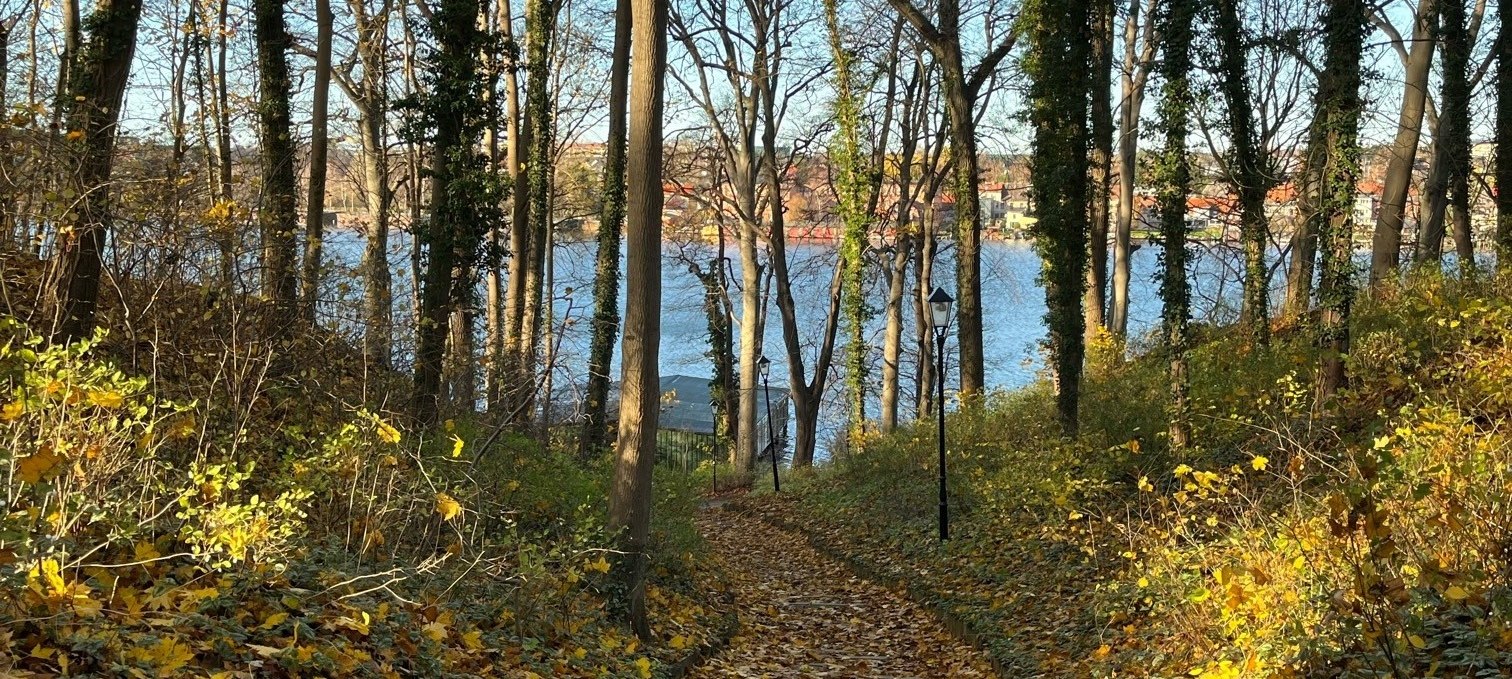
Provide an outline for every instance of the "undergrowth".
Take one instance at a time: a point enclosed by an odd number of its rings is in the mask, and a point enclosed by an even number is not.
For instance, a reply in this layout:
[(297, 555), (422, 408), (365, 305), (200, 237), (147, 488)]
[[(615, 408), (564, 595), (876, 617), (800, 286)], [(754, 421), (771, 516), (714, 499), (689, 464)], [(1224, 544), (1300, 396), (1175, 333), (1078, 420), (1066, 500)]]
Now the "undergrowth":
[(654, 641), (637, 641), (610, 608), (612, 541), (603, 528), (608, 460), (584, 464), (522, 438), (504, 437), (482, 451), (492, 432), (480, 418), (455, 421), (427, 440), (408, 432), (352, 370), (299, 370), (285, 357), (299, 348), (241, 337), (152, 344), (152, 373), (122, 369), (119, 357), (139, 348), (135, 342), (110, 342), (106, 333), (70, 346), (48, 346), (17, 320), (0, 316), (0, 469), (7, 506), (0, 524), (0, 674), (7, 676), (267, 677), (286, 676), (581, 676), (652, 677), (707, 638), (718, 615), (709, 595), (720, 585), (699, 560), (700, 545), (690, 521), (696, 499), (691, 479), (658, 471), (651, 607)]
[(1237, 332), (1206, 327), (1191, 364), (1196, 447), (1171, 451), (1164, 438), (1165, 362), (1154, 352), (1123, 361), (1116, 346), (1095, 346), (1084, 388), (1080, 440), (1060, 439), (1048, 382), (960, 408), (947, 418), (953, 539), (937, 543), (934, 422), (877, 437), (824, 469), (796, 475), (762, 508), (802, 522), (819, 538), (918, 590), (970, 625), (1013, 677), (1426, 677), (1507, 676), (1512, 670), (1512, 512), (1512, 440), (1512, 298), (1506, 281), (1459, 282), (1430, 276), (1359, 303), (1349, 391), (1328, 403), (1315, 403), (1312, 388), (1317, 353), (1304, 330), (1283, 327), (1270, 348), (1249, 347)]

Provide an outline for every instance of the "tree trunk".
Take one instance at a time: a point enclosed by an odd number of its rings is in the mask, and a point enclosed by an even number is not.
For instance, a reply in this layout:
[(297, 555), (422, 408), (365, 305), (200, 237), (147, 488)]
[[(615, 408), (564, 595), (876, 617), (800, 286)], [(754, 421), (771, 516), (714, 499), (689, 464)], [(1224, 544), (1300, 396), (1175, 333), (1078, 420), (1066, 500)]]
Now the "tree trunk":
[(550, 319), (543, 319), (542, 308), (544, 289), (543, 269), (546, 252), (554, 245), (547, 241), (548, 222), (552, 219), (549, 208), (551, 180), (554, 166), (552, 109), (550, 87), (551, 48), (560, 4), (554, 0), (527, 0), (526, 67), (527, 71), (526, 98), (522, 121), (528, 143), (523, 147), (528, 157), (524, 165), (529, 243), (524, 251), (515, 253), (514, 265), (525, 264), (523, 271), (511, 270), (512, 277), (523, 274), (522, 297), (519, 301), (519, 327), (512, 361), (516, 367), (517, 398), (512, 403), (517, 423), (524, 424), (534, 421), (536, 405), (535, 371), (540, 357), (540, 345), (543, 327)]
[(437, 41), (435, 89), (424, 104), (434, 125), (431, 182), (431, 218), (423, 230), (427, 253), (416, 342), (414, 416), (422, 426), (433, 426), (440, 415), (446, 348), (452, 315), (471, 290), (471, 268), (479, 215), (475, 207), (481, 196), (463, 195), (453, 185), (468, 178), (474, 168), (473, 148), (477, 134), (478, 61), (481, 43), (477, 19), (480, 9), (479, 0), (442, 0), (433, 11), (431, 26)]
[(950, 122), (952, 163), (954, 173), (956, 261), (957, 284), (956, 297), (957, 336), (960, 370), (960, 392), (965, 399), (982, 393), (985, 387), (980, 271), (980, 242), (979, 171), (975, 133), (974, 104), (964, 91), (958, 60), (953, 66), (947, 61), (944, 65), (944, 89)]
[(603, 181), (603, 204), (600, 214), (594, 287), (594, 310), (585, 401), (586, 419), (582, 436), (581, 454), (585, 457), (598, 452), (609, 441), (606, 408), (609, 386), (609, 374), (619, 319), (618, 304), (621, 238), (625, 207), (626, 102), (629, 72), (631, 0), (617, 0), (615, 14), (625, 19), (616, 21), (610, 76), (608, 136)]
[(1471, 42), (1467, 30), (1464, 0), (1443, 0), (1439, 5), (1439, 29), (1443, 42), (1443, 65), (1440, 125), (1439, 133), (1445, 140), (1447, 168), (1448, 199), (1454, 243), (1461, 276), (1468, 276), (1475, 271), (1473, 236), (1471, 229), (1470, 179), (1472, 171), (1470, 117), (1470, 101), (1472, 90), (1470, 79)]
[(1240, 201), (1241, 237), (1244, 255), (1244, 290), (1240, 324), (1254, 344), (1263, 346), (1269, 342), (1269, 294), (1266, 259), (1269, 229), (1265, 208), (1266, 195), (1270, 186), (1257, 136), (1247, 75), (1245, 50), (1237, 0), (1218, 0), (1216, 30), (1221, 58), (1221, 84), (1228, 114), (1232, 161), (1230, 181)]
[[(260, 133), (263, 195), (258, 213), (261, 240), (262, 294), (274, 303), (281, 318), (292, 318), (297, 300), (296, 251), (297, 205), (297, 176), (294, 164), (295, 148), (290, 115), (290, 80), (286, 56), (292, 41), (286, 29), (282, 3), (277, 0), (254, 0), (253, 8), (258, 60), (260, 102), (258, 106)], [(285, 327), (280, 320), (274, 332), (281, 332)]]
[[(519, 343), (523, 326), (526, 283), (534, 246), (530, 221), (530, 204), (524, 188), (527, 184), (523, 157), (531, 146), (530, 126), (524, 124), (519, 97), (518, 72), (520, 68), (517, 60), (511, 59), (504, 69), (505, 107), (506, 165), (513, 189), (511, 200), (509, 252), (509, 275), (505, 291), (503, 333), (506, 345), (501, 363), (496, 369), (501, 376), (497, 379), (503, 383), (499, 404), (490, 403), (490, 408), (504, 412), (515, 407), (528, 378), (529, 366), (520, 364)], [(509, 0), (501, 0), (498, 13), (499, 29), (504, 40), (513, 41), (513, 23)]]
[[(1497, 72), (1495, 138), (1496, 147), (1495, 196), (1497, 223), (1495, 235), (1498, 271), (1512, 271), (1512, 37), (1497, 40)], [(1500, 36), (1512, 36), (1512, 12), (1500, 10)]]
[(1034, 133), (1031, 167), (1031, 199), (1037, 220), (1033, 228), (1041, 258), (1047, 308), (1048, 341), (1057, 393), (1057, 414), (1063, 435), (1071, 439), (1078, 435), (1078, 412), (1081, 372), (1085, 348), (1082, 303), (1087, 253), (1087, 171), (1089, 32), (1089, 9), (1082, 0), (1041, 0), (1034, 9), (1030, 24), (1031, 75), (1029, 120)]
[(331, 80), (331, 46), (333, 17), (329, 0), (315, 0), (317, 34), (311, 124), (309, 171), (305, 224), (305, 245), (301, 297), (305, 322), (313, 327), (315, 323), (321, 275), (327, 166), (329, 85)]
[(1112, 294), (1108, 323), (1110, 333), (1120, 340), (1126, 340), (1130, 297), (1132, 242), (1132, 228), (1135, 217), (1135, 180), (1140, 116), (1153, 44), (1153, 21), (1147, 18), (1143, 31), (1144, 45), (1140, 47), (1141, 28), (1140, 19), (1141, 0), (1130, 0), (1123, 38), (1124, 44), (1118, 148), (1118, 199), (1115, 218)]
[(916, 287), (912, 299), (915, 328), (914, 338), (918, 360), (916, 367), (916, 419), (926, 419), (934, 416), (934, 406), (935, 380), (944, 378), (935, 372), (934, 341), (930, 324), (927, 318), (927, 300), (933, 289), (932, 271), (938, 244), (935, 225), (934, 192), (930, 191), (923, 197), (920, 223), (921, 242), (916, 255)]
[(1404, 73), (1404, 89), (1396, 134), (1386, 172), (1382, 197), (1372, 241), (1370, 282), (1373, 287), (1394, 276), (1400, 264), (1402, 233), (1409, 189), (1415, 164), (1426, 104), (1433, 52), (1436, 41), (1433, 34), (1436, 15), (1435, 0), (1419, 0), (1412, 36), (1412, 42)]
[(98, 303), (104, 246), (112, 221), (109, 193), (117, 121), (129, 74), (142, 7), (140, 0), (100, 0), (90, 21), (89, 45), (75, 57), (69, 71), (67, 90), (71, 93), (67, 107), (67, 128), (84, 133), (82, 138), (70, 142), (81, 160), (67, 182), (79, 197), (74, 230), (58, 244), (58, 285), (52, 337), (55, 342), (68, 342), (88, 337), (93, 331)]
[(659, 356), (661, 285), (661, 254), (663, 76), (666, 65), (667, 6), (664, 0), (632, 0), (633, 44), (630, 117), (628, 140), (626, 233), (628, 246), (626, 262), (627, 295), (638, 302), (627, 307), (622, 344), (622, 380), (615, 474), (610, 500), (609, 528), (619, 533), (626, 563), (617, 572), (622, 573), (624, 604), (632, 628), (641, 639), (649, 641), (651, 632), (647, 616), (645, 579), (647, 575), (652, 499), (652, 475), (655, 458), (660, 396)]
[(1089, 341), (1106, 325), (1109, 221), (1114, 129), (1113, 112), (1111, 97), (1115, 8), (1113, 0), (1096, 0), (1091, 12), (1092, 22), (1091, 65), (1091, 143), (1088, 214), (1089, 218), (1088, 247), (1089, 255), (1084, 303), (1084, 329)]
[(1317, 106), (1324, 140), (1324, 154), (1309, 156), (1309, 161), (1321, 159), (1323, 163), (1316, 221), (1320, 226), (1321, 255), (1319, 345), (1324, 351), (1317, 383), (1320, 403), (1347, 384), (1344, 360), (1350, 349), (1349, 321), (1354, 294), (1352, 246), (1353, 240), (1353, 205), (1359, 162), (1358, 128), (1364, 106), (1361, 96), (1361, 63), (1367, 10), (1364, 0), (1330, 0), (1324, 19), (1325, 51), (1325, 69), (1320, 78)]
[[(1172, 0), (1161, 16), (1163, 55), (1160, 69), (1164, 85), (1158, 113), (1164, 144), (1154, 175), (1160, 214), (1163, 251), (1160, 291), (1163, 303), (1162, 322), (1163, 348), (1167, 355), (1170, 401), (1167, 407), (1169, 444), (1176, 450), (1187, 448), (1191, 437), (1187, 352), (1189, 343), (1190, 299), (1187, 266), (1187, 202), (1192, 182), (1187, 143), (1193, 99), (1190, 80), (1193, 24), (1197, 9), (1191, 0)], [(1229, 71), (1226, 78), (1233, 79), (1234, 73)], [(1242, 128), (1240, 134), (1248, 134), (1248, 128)]]
[(374, 74), (370, 81), (364, 74), (364, 89), (375, 96), (366, 107), (359, 107), (359, 134), (363, 148), (365, 197), (368, 211), (371, 217), (361, 264), (364, 286), (364, 354), (374, 365), (386, 369), (392, 367), (392, 276), (388, 260), (391, 198), (392, 192), (388, 184), (388, 160), (383, 135), (383, 121), (384, 99), (382, 78), (377, 75), (383, 71), (367, 66), (366, 71)]
[(763, 354), (763, 324), (761, 284), (762, 268), (757, 259), (755, 225), (741, 219), (739, 243), (741, 266), (741, 303), (739, 379), (739, 404), (734, 461), (736, 474), (748, 473), (754, 468), (759, 434), (756, 425), (760, 401), (756, 395), (759, 388), (758, 363)]
[(231, 120), (229, 96), (228, 39), (232, 31), (229, 22), (229, 0), (219, 0), (218, 8), (217, 43), (216, 63), (214, 75), (216, 86), (215, 113), (217, 121), (216, 137), (219, 160), (220, 200), (227, 201), (234, 200), (233, 184), (234, 172), (234, 161), (231, 143)]
[[(900, 221), (898, 237), (887, 273), (888, 277), (882, 357), (882, 367), (880, 429), (883, 433), (892, 432), (898, 426), (899, 404), (899, 389), (903, 323), (903, 301), (906, 289), (908, 268), (912, 255), (913, 236), (905, 230), (909, 227)], [(900, 206), (900, 212), (907, 209)]]

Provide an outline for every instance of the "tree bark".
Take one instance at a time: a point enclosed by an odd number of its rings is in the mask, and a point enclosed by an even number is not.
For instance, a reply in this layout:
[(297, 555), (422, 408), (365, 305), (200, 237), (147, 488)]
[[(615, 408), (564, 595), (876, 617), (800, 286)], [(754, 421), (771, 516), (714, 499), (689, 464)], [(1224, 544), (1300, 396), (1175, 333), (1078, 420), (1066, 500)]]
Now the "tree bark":
[(1316, 218), (1310, 220), (1320, 225), (1321, 254), (1319, 344), (1323, 351), (1318, 380), (1319, 401), (1326, 399), (1348, 384), (1344, 361), (1350, 347), (1349, 320), (1354, 295), (1352, 247), (1353, 239), (1353, 205), (1359, 161), (1358, 127), (1364, 106), (1361, 97), (1361, 63), (1367, 10), (1364, 0), (1330, 0), (1324, 19), (1325, 51), (1325, 70), (1320, 79), (1317, 102), (1318, 114), (1322, 127), (1323, 153), (1309, 156), (1309, 162), (1322, 160)]
[(619, 319), (618, 303), (620, 254), (625, 207), (626, 100), (628, 87), (632, 12), (631, 0), (617, 0), (615, 14), (625, 19), (616, 21), (610, 76), (608, 136), (603, 181), (603, 204), (600, 214), (594, 287), (594, 310), (585, 402), (586, 419), (582, 436), (581, 454), (586, 457), (599, 451), (608, 441), (606, 406), (609, 388), (609, 374)]
[(104, 244), (113, 222), (109, 198), (116, 127), (134, 53), (135, 40), (142, 9), (141, 0), (100, 0), (91, 18), (89, 42), (81, 48), (68, 70), (67, 127), (84, 135), (70, 143), (79, 157), (78, 169), (66, 180), (79, 198), (73, 231), (61, 235), (57, 257), (59, 274), (52, 337), (55, 342), (68, 342), (86, 337), (93, 331), (100, 289)]
[(1394, 276), (1399, 268), (1403, 228), (1409, 189), (1416, 160), (1428, 91), (1428, 85), (1435, 42), (1433, 31), (1437, 11), (1434, 4), (1439, 0), (1419, 0), (1408, 59), (1405, 65), (1404, 89), (1398, 121), (1398, 126), (1386, 172), (1382, 197), (1372, 241), (1370, 282), (1373, 287)]
[(1498, 11), (1500, 18), (1500, 37), (1497, 43), (1497, 76), (1495, 132), (1496, 154), (1495, 180), (1496, 184), (1495, 199), (1497, 222), (1495, 236), (1498, 271), (1512, 271), (1512, 11), (1503, 10)]
[(1187, 351), (1189, 347), (1190, 295), (1187, 267), (1187, 201), (1191, 190), (1192, 176), (1187, 147), (1193, 99), (1190, 80), (1193, 25), (1197, 9), (1193, 0), (1171, 0), (1160, 17), (1163, 53), (1160, 70), (1164, 85), (1158, 113), (1164, 145), (1154, 174), (1160, 214), (1163, 254), (1160, 289), (1163, 304), (1162, 319), (1163, 348), (1167, 356), (1170, 401), (1167, 407), (1169, 444), (1173, 450), (1185, 449), (1190, 443), (1191, 434)]
[(1265, 208), (1266, 195), (1272, 183), (1267, 175), (1254, 121), (1238, 0), (1217, 0), (1216, 30), (1220, 52), (1221, 84), (1228, 114), (1232, 161), (1229, 180), (1240, 201), (1241, 234), (1244, 256), (1243, 300), (1240, 323), (1254, 344), (1262, 346), (1269, 342), (1269, 295), (1266, 259), (1269, 234), (1269, 226)]
[(1084, 303), (1084, 327), (1086, 336), (1090, 341), (1106, 324), (1110, 203), (1114, 131), (1113, 108), (1111, 98), (1115, 9), (1113, 0), (1097, 0), (1092, 8), (1091, 78), (1091, 143), (1088, 214), (1089, 218), (1088, 246), (1089, 256)]
[(316, 0), (317, 39), (312, 103), (309, 172), (305, 224), (305, 244), (301, 296), (305, 323), (311, 326), (315, 325), (322, 261), (328, 146), (328, 118), (329, 88), (331, 79), (332, 25), (334, 20), (329, 0)]
[[(275, 0), (255, 0), (253, 7), (257, 47), (260, 100), (258, 110), (261, 136), (262, 198), (258, 216), (261, 240), (262, 294), (274, 303), (280, 317), (286, 320), (292, 318), (297, 298), (296, 251), (295, 231), (297, 227), (297, 176), (294, 163), (295, 149), (290, 112), (290, 80), (287, 61), (291, 40), (286, 28), (282, 2)], [(285, 327), (282, 322), (276, 321), (275, 332)]]
[(1451, 231), (1454, 240), (1459, 270), (1462, 276), (1470, 276), (1475, 270), (1473, 235), (1471, 229), (1471, 209), (1470, 186), (1472, 167), (1472, 143), (1470, 127), (1470, 100), (1472, 93), (1470, 79), (1471, 39), (1467, 30), (1464, 0), (1443, 0), (1439, 5), (1439, 28), (1443, 43), (1443, 67), (1440, 124), (1440, 134), (1445, 138)]
[(1078, 412), (1082, 366), (1085, 349), (1082, 304), (1087, 254), (1087, 146), (1088, 128), (1089, 8), (1080, 0), (1039, 0), (1028, 14), (1031, 37), (1029, 119), (1034, 132), (1031, 162), (1031, 198), (1037, 220), (1033, 228), (1041, 258), (1047, 309), (1048, 340), (1057, 394), (1057, 415), (1063, 435), (1074, 439), (1079, 431)]
[[(1120, 340), (1126, 340), (1130, 297), (1132, 242), (1132, 228), (1136, 210), (1135, 181), (1140, 116), (1154, 49), (1154, 21), (1147, 19), (1141, 28), (1140, 21), (1141, 0), (1129, 0), (1128, 16), (1125, 21), (1123, 67), (1121, 77), (1121, 98), (1118, 143), (1118, 200), (1115, 216), (1114, 249), (1111, 300), (1108, 322), (1110, 333)], [(1142, 0), (1148, 3), (1145, 15), (1152, 14), (1156, 0)]]
[(627, 295), (638, 302), (627, 307), (622, 344), (621, 396), (614, 482), (610, 499), (609, 529), (619, 532), (625, 564), (618, 572), (622, 573), (624, 604), (632, 628), (641, 639), (649, 641), (651, 632), (647, 617), (646, 584), (652, 501), (652, 475), (655, 459), (660, 401), (659, 357), (661, 286), (662, 139), (663, 81), (666, 64), (667, 7), (665, 0), (632, 0), (632, 46), (631, 95), (627, 166), (626, 257)]

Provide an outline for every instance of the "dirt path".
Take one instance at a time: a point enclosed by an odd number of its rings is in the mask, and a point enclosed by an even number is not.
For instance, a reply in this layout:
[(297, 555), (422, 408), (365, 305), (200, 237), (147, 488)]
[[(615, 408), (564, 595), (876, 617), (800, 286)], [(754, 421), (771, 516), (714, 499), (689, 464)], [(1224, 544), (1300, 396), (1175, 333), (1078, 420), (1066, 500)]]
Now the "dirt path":
[(755, 518), (724, 510), (710, 509), (703, 511), (698, 526), (730, 574), (742, 628), (728, 648), (691, 673), (693, 677), (993, 677), (982, 654), (951, 636), (933, 616), (907, 600), (903, 595), (856, 577), (844, 566), (812, 549), (801, 536), (771, 526)]

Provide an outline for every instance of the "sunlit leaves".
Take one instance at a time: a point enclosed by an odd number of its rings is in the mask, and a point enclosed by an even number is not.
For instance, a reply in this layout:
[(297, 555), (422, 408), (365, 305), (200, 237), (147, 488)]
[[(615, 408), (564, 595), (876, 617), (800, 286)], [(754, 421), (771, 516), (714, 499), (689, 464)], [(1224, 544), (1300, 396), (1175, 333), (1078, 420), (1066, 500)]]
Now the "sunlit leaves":
[(435, 495), (435, 511), (442, 516), (442, 518), (449, 521), (457, 517), (462, 511), (462, 505), (450, 495), (443, 492)]

